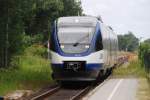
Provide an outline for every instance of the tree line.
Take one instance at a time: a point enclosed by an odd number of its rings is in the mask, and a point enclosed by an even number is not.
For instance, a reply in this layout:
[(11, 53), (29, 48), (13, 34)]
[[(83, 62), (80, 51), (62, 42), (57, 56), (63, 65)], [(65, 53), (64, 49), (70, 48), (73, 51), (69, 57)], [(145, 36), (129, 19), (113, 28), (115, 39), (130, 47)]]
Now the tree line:
[(144, 66), (146, 70), (146, 71), (150, 72), (150, 39), (148, 39), (142, 42), (138, 41), (141, 39), (138, 39), (136, 36), (135, 37), (133, 33), (129, 31), (127, 34), (122, 35), (118, 35), (119, 49), (121, 51), (127, 51), (132, 52), (136, 51), (138, 52), (138, 56), (140, 60), (139, 60), (143, 68)]
[(80, 2), (76, 0), (0, 0), (0, 16), (1, 14), (0, 21), (0, 67), (5, 67), (9, 66), (12, 57), (17, 54), (24, 50), (27, 46), (32, 44), (34, 42), (39, 40), (43, 42), (49, 38), (49, 35), (51, 31), (51, 26), (54, 20), (59, 17), (62, 16), (74, 16), (81, 15), (82, 13), (81, 2)]
[(139, 50), (138, 49), (139, 44), (139, 40), (133, 33), (129, 31), (127, 34), (122, 35), (118, 35), (119, 49), (121, 51), (130, 51), (131, 52)]

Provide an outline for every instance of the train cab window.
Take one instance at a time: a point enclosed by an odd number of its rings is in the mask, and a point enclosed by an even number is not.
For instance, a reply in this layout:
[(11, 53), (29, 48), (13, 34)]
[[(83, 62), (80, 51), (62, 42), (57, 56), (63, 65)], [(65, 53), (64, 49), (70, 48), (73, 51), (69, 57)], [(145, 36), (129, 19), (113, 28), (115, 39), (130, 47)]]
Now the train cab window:
[(103, 47), (102, 38), (101, 33), (99, 29), (98, 31), (97, 35), (98, 34), (96, 38), (95, 50), (98, 51), (103, 49)]

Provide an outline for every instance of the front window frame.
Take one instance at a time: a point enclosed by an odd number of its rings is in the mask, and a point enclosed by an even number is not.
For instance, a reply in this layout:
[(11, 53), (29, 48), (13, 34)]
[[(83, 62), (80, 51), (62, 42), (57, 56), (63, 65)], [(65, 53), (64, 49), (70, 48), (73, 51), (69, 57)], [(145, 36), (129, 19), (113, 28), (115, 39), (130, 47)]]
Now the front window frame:
[[(58, 41), (59, 46), (62, 52), (66, 54), (81, 54), (87, 52), (88, 52), (92, 45), (91, 45), (96, 31), (96, 25), (94, 26), (90, 26), (93, 27), (93, 30), (91, 39), (89, 43), (85, 44), (85, 46), (88, 45), (89, 47), (90, 48), (86, 48), (86, 50), (82, 52), (77, 53), (77, 52), (72, 53), (64, 51), (61, 47), (62, 44), (60, 43), (58, 35), (58, 22), (55, 23), (57, 23), (56, 28), (56, 33)], [(72, 43), (71, 43), (72, 45), (74, 44)]]

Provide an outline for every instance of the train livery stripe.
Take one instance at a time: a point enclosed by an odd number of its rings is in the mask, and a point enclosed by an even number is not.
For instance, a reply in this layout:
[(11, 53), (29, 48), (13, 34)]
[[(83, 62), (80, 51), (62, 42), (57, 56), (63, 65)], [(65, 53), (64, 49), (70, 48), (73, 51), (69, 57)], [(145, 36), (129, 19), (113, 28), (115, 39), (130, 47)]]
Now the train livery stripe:
[(95, 69), (95, 70), (99, 69), (103, 67), (103, 64), (101, 62), (100, 64), (96, 63), (94, 64), (87, 64), (86, 66), (87, 70)]
[[(86, 70), (98, 70), (103, 67), (103, 63), (89, 63), (91, 64), (86, 64)], [(52, 66), (63, 68), (63, 64), (58, 64), (54, 63), (56, 64), (53, 63)]]
[(60, 63), (60, 64), (64, 62), (62, 61), (86, 61), (88, 65), (88, 62), (90, 64), (91, 63), (95, 64), (96, 63), (100, 64), (98, 63), (104, 63), (105, 57), (102, 55), (104, 55), (104, 51), (102, 50), (94, 53), (92, 53), (87, 56), (79, 57), (64, 57), (55, 52), (51, 51), (51, 56), (52, 58), (51, 59), (52, 63)]

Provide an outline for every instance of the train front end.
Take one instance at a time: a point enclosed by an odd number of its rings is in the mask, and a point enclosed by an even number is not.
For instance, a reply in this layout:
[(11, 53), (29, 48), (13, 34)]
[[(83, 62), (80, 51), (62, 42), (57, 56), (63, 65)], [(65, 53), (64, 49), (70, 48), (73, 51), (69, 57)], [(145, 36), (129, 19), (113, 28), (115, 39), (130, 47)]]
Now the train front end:
[[(102, 42), (99, 26), (97, 23), (97, 19), (92, 17), (61, 17), (56, 21), (53, 27), (53, 31), (51, 35), (51, 39), (50, 43), (51, 49), (50, 47), (51, 59), (51, 64), (53, 72), (52, 76), (55, 80), (62, 81), (92, 81), (96, 80), (100, 70), (103, 66), (103, 60), (100, 55), (103, 55), (102, 44), (101, 42), (101, 46), (99, 45), (98, 51), (96, 48), (97, 41), (101, 41)], [(98, 36), (100, 40), (96, 40)]]

